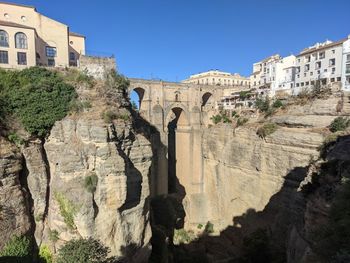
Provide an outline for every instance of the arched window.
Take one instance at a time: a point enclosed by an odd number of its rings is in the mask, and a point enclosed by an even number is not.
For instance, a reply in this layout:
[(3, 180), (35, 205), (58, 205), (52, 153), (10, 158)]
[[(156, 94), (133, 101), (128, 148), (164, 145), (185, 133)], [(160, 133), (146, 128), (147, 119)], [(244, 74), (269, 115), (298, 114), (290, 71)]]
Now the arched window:
[(2, 30), (0, 30), (0, 47), (9, 47), (8, 36), (7, 32)]
[(15, 47), (19, 49), (26, 49), (28, 48), (27, 43), (27, 36), (23, 33), (19, 32), (21, 33), (16, 33), (15, 38)]

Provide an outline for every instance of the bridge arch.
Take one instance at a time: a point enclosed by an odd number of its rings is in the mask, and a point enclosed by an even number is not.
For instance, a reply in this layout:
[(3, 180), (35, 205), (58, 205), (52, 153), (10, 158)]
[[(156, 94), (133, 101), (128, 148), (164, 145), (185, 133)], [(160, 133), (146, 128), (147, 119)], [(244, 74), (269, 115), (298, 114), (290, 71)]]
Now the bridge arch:
[(202, 95), (201, 106), (203, 107), (210, 103), (213, 98), (213, 94), (210, 92), (206, 92)]
[(137, 97), (138, 97), (138, 101), (137, 105), (139, 110), (141, 110), (142, 102), (145, 97), (146, 91), (146, 89), (141, 87), (134, 87), (136, 88), (131, 88), (129, 91), (129, 97), (131, 98), (133, 95), (133, 93), (136, 93)]
[(181, 124), (181, 126), (189, 126), (190, 124), (190, 116), (189, 111), (186, 106), (181, 103), (174, 103), (170, 105), (169, 105), (166, 110), (165, 113), (165, 123), (164, 121), (165, 128), (173, 119), (174, 121), (174, 117), (177, 118), (178, 124)]

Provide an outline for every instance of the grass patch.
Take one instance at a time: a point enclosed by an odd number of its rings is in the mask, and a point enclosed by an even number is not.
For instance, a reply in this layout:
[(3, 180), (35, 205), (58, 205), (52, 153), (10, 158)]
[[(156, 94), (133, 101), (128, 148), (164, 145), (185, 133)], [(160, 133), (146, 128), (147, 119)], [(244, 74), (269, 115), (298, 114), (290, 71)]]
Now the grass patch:
[(31, 262), (30, 258), (31, 256), (31, 242), (27, 237), (23, 236), (13, 236), (0, 252), (0, 257), (14, 257), (21, 258), (22, 262)]
[(334, 119), (330, 125), (330, 128), (329, 128), (331, 132), (335, 132), (342, 131), (346, 130), (350, 125), (350, 119), (346, 117), (338, 117)]
[(65, 223), (70, 230), (75, 230), (76, 228), (76, 226), (74, 222), (74, 217), (77, 212), (78, 212), (78, 208), (73, 202), (66, 198), (63, 194), (59, 192), (55, 192), (54, 195), (55, 198), (59, 205), (59, 207), (60, 213), (63, 218)]

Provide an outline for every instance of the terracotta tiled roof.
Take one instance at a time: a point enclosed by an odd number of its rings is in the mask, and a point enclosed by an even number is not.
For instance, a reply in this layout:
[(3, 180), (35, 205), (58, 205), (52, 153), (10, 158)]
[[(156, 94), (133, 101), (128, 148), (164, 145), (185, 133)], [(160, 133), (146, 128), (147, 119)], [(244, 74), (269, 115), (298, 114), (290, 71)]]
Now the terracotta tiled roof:
[(78, 37), (82, 37), (85, 38), (85, 36), (81, 34), (73, 32), (69, 32), (69, 35)]
[(343, 44), (347, 39), (348, 38), (344, 39), (334, 42), (324, 45), (317, 47), (308, 48), (301, 51), (299, 55), (297, 55), (298, 57), (301, 56), (311, 53), (315, 51), (323, 50), (329, 48)]
[(0, 20), (0, 26), (5, 26), (14, 27), (23, 28), (35, 30), (35, 28), (20, 24), (7, 21)]

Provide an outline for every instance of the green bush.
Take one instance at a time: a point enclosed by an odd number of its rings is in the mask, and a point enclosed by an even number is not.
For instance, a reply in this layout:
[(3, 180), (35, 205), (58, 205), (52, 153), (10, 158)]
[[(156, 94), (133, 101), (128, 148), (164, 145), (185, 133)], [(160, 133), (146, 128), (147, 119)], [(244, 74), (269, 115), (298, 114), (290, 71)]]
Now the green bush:
[(68, 241), (58, 252), (56, 263), (96, 263), (113, 262), (113, 258), (108, 258), (108, 254), (110, 251), (110, 249), (106, 247), (99, 241), (92, 238), (85, 239), (81, 238), (82, 239), (72, 240)]
[(222, 118), (223, 123), (232, 123), (232, 121), (225, 115), (223, 115)]
[(6, 244), (0, 253), (0, 257), (15, 257), (20, 258), (24, 260), (23, 262), (30, 262), (31, 252), (31, 243), (29, 239), (27, 237), (23, 236), (19, 237), (20, 236), (13, 236), (10, 241)]
[(238, 112), (234, 111), (231, 113), (231, 117), (235, 117), (235, 116), (237, 113)]
[(257, 130), (257, 135), (262, 138), (264, 138), (269, 135), (270, 135), (275, 132), (278, 128), (278, 127), (279, 126), (274, 123), (268, 123), (266, 124), (265, 124)]
[(5, 110), (7, 114), (14, 114), (28, 132), (34, 135), (45, 136), (55, 122), (65, 117), (69, 110), (69, 105), (71, 100), (76, 97), (76, 93), (74, 87), (68, 84), (56, 73), (43, 68), (33, 67), (19, 71), (0, 71), (0, 94), (1, 100), (6, 101)]
[(222, 117), (220, 114), (218, 114), (213, 116), (212, 115), (211, 120), (212, 120), (214, 124), (218, 124), (220, 121), (221, 123)]
[(59, 234), (57, 230), (49, 230), (49, 240), (53, 242), (54, 243), (56, 243), (59, 239)]
[(350, 126), (350, 119), (345, 117), (338, 117), (334, 119), (330, 125), (330, 131), (332, 132), (343, 131)]
[(96, 174), (94, 173), (92, 173), (86, 177), (84, 181), (84, 186), (88, 192), (93, 193), (91, 194), (95, 193), (98, 181), (98, 178)]
[(260, 110), (262, 112), (267, 112), (269, 110), (270, 106), (270, 102), (268, 96), (264, 97), (266, 98), (257, 98), (256, 101), (256, 105), (255, 103), (256, 108)]
[(53, 256), (48, 246), (44, 245), (42, 245), (41, 247), (40, 245), (39, 254), (39, 262), (42, 263), (52, 263), (53, 261)]
[(175, 229), (174, 234), (174, 242), (175, 244), (179, 244), (183, 243), (187, 244), (194, 240), (195, 238), (195, 237), (194, 233), (190, 231), (186, 231), (185, 229)]
[(75, 205), (61, 193), (60, 192), (56, 192), (55, 191), (54, 196), (59, 205), (59, 207), (60, 213), (63, 218), (65, 223), (70, 230), (72, 230), (76, 229), (76, 227), (74, 221), (74, 217), (75, 215), (78, 211), (78, 207)]
[(237, 119), (237, 125), (236, 123), (237, 127), (238, 127), (243, 125), (248, 122), (248, 118), (244, 118), (240, 117)]
[(18, 135), (19, 134), (14, 133), (10, 133), (8, 136), (8, 140), (13, 143), (18, 147), (19, 147), (25, 143), (25, 140)]
[(204, 232), (208, 234), (213, 233), (214, 231), (214, 225), (209, 221), (208, 221), (205, 226)]
[(274, 108), (279, 108), (283, 106), (283, 104), (281, 100), (277, 99), (277, 101), (276, 99), (272, 105)]

